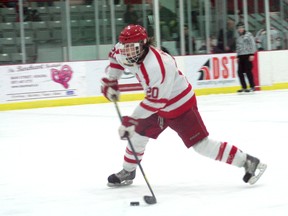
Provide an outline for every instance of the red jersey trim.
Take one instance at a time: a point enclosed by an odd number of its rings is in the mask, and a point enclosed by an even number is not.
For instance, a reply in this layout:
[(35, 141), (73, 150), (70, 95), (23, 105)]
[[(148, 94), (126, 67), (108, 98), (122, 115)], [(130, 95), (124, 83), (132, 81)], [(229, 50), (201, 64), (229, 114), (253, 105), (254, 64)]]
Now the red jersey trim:
[[(191, 98), (179, 107), (173, 110), (169, 111), (162, 111), (163, 108), (155, 108), (147, 105), (142, 101), (140, 104), (141, 107), (147, 110), (155, 113), (156, 111), (161, 117), (170, 118), (175, 118), (179, 116), (188, 110), (194, 105), (197, 104), (195, 94), (191, 97)], [(149, 99), (149, 101), (156, 103), (166, 103), (165, 107), (166, 107), (175, 103), (179, 100), (185, 96), (191, 91), (192, 87), (190, 84), (182, 93), (167, 102), (167, 99), (153, 100)]]
[(160, 55), (153, 47), (150, 47), (150, 48), (156, 57), (159, 64), (161, 70), (162, 78), (161, 83), (163, 83), (165, 78), (165, 73), (166, 75), (164, 64)]
[(171, 119), (176, 118), (184, 113), (190, 109), (191, 109), (191, 107), (197, 104), (195, 95), (193, 95), (188, 101), (176, 109), (169, 111), (161, 111), (161, 109), (158, 113), (160, 117)]
[(188, 94), (192, 89), (192, 87), (190, 83), (187, 88), (182, 92), (178, 95), (167, 102), (166, 107), (174, 103), (175, 103)]
[(113, 63), (110, 63), (110, 67), (114, 69), (117, 69), (124, 70), (124, 69), (121, 65)]
[(156, 103), (167, 103), (168, 101), (169, 100), (164, 98), (160, 99), (153, 99), (146, 97), (144, 98), (151, 102)]
[(140, 69), (142, 73), (145, 80), (146, 85), (149, 86), (150, 81), (149, 78), (147, 71), (143, 63), (142, 63), (140, 67)]
[(143, 100), (140, 104), (141, 107), (147, 110), (155, 113), (156, 112), (160, 109), (159, 108), (155, 108), (147, 105), (143, 103)]

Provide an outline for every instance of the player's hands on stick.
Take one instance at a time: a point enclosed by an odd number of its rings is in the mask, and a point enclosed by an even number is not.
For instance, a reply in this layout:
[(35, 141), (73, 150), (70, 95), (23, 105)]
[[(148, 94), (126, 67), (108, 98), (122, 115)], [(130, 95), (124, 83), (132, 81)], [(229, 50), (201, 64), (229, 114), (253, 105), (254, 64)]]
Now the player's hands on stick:
[(116, 80), (111, 79), (107, 78), (102, 78), (101, 83), (102, 81), (102, 92), (103, 94), (108, 100), (113, 101), (118, 101), (119, 99), (120, 93), (118, 85), (118, 81)]
[(137, 119), (132, 118), (128, 116), (123, 116), (122, 119), (122, 124), (119, 128), (118, 130), (120, 138), (123, 140), (126, 140), (128, 136), (130, 138), (134, 135), (135, 131), (135, 127), (139, 124), (138, 123)]

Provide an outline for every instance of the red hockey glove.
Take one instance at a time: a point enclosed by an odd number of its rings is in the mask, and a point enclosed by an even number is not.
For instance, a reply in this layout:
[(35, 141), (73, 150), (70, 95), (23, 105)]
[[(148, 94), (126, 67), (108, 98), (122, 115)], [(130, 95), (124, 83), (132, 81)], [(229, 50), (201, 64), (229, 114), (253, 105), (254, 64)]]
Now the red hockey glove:
[(138, 123), (137, 119), (132, 118), (128, 116), (123, 116), (122, 119), (122, 124), (119, 128), (118, 130), (120, 138), (123, 140), (126, 140), (128, 136), (130, 138), (134, 135), (135, 131), (135, 127), (139, 124)]
[(103, 95), (109, 100), (112, 101), (117, 101), (119, 100), (120, 90), (119, 92), (118, 82), (117, 80), (113, 80), (108, 78), (102, 78), (102, 87), (101, 87)]

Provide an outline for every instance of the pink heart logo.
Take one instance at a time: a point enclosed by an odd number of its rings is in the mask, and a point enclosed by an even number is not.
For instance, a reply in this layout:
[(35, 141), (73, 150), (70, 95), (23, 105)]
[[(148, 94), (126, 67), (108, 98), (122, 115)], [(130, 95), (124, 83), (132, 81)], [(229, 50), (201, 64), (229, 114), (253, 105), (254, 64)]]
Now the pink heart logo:
[(66, 65), (64, 65), (60, 70), (56, 69), (51, 69), (51, 75), (54, 82), (60, 83), (63, 87), (67, 89), (69, 87), (68, 82), (71, 80), (73, 71), (72, 70), (70, 66)]

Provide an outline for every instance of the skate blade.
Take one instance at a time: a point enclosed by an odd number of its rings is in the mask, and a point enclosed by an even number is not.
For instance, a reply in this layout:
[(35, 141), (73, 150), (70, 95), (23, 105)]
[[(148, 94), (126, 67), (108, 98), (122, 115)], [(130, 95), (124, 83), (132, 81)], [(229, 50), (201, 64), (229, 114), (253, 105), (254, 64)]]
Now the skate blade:
[(249, 179), (248, 183), (251, 185), (255, 184), (260, 178), (265, 171), (267, 167), (267, 165), (262, 163), (259, 163), (257, 167), (256, 171), (258, 171), (258, 174), (254, 176), (253, 176)]
[(131, 185), (133, 182), (133, 180), (126, 180), (120, 183), (112, 183), (108, 182), (107, 185), (109, 187), (123, 187)]

